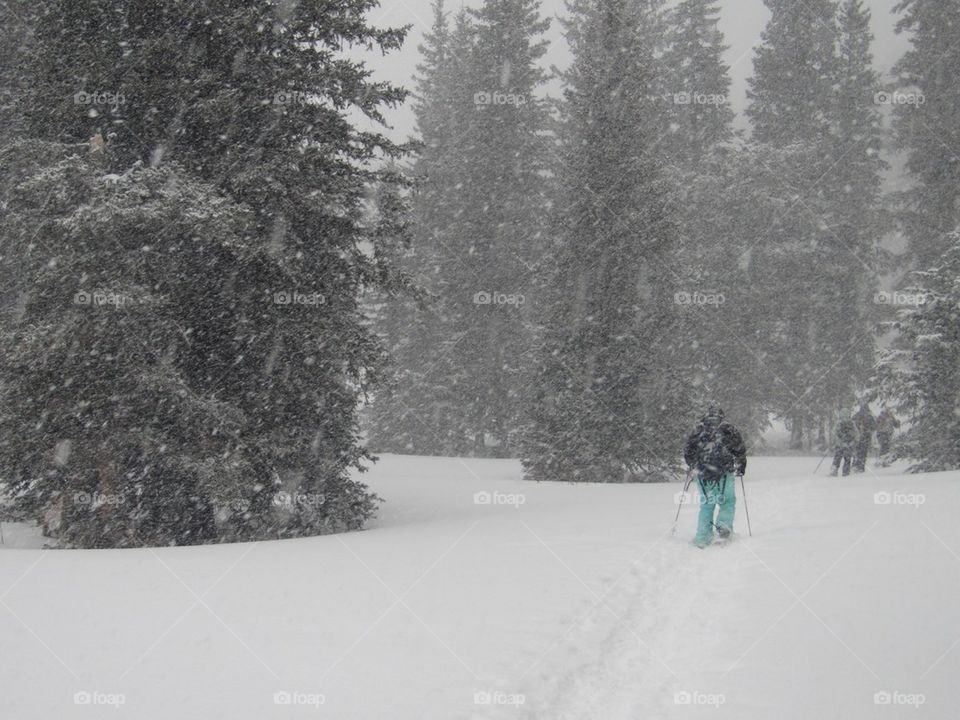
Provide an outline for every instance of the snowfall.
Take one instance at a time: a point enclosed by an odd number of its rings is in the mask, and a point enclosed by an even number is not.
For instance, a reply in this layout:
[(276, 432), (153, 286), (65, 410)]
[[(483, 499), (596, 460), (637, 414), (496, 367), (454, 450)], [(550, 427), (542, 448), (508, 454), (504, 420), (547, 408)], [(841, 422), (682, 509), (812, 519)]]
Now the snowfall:
[(815, 458), (752, 457), (745, 482), (752, 535), (739, 497), (735, 540), (700, 551), (692, 545), (697, 505), (686, 504), (673, 534), (679, 484), (583, 486), (524, 482), (516, 461), (386, 456), (363, 477), (385, 501), (379, 519), (363, 532), (301, 540), (149, 550), (84, 551), (48, 550), (29, 528), (3, 523), (5, 550), (0, 552), (0, 669), (3, 719), (121, 718), (261, 720), (265, 718), (636, 720), (667, 718), (804, 719), (955, 718), (960, 667), (960, 472), (909, 476), (901, 465), (833, 479)]

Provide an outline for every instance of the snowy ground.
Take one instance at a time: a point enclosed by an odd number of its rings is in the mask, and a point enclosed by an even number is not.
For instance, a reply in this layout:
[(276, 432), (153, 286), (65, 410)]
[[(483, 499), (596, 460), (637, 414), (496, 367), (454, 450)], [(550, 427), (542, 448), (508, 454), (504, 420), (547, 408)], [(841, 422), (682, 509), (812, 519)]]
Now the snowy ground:
[[(702, 551), (690, 547), (695, 511), (684, 511), (678, 536), (670, 536), (677, 486), (573, 486), (523, 483), (515, 462), (385, 456), (367, 479), (387, 501), (379, 522), (367, 532), (298, 541), (146, 551), (50, 551), (14, 548), (0, 554), (0, 675), (3, 679), (3, 718), (22, 720), (99, 717), (259, 720), (266, 718), (636, 720), (667, 718), (801, 719), (956, 718), (955, 684), (960, 674), (960, 538), (960, 473), (904, 477), (891, 469), (843, 480), (811, 476), (817, 459), (754, 458), (746, 483), (754, 537)], [(30, 535), (4, 524), (9, 543), (30, 544)], [(477, 492), (495, 493), (495, 504), (475, 503)], [(739, 510), (738, 531), (747, 532)]]

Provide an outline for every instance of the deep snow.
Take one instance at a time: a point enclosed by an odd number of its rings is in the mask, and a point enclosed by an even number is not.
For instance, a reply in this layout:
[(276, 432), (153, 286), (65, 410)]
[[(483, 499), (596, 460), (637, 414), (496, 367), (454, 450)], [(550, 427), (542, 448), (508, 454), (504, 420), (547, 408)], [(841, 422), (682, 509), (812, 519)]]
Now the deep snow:
[[(4, 718), (198, 718), (468, 719), (473, 718), (652, 720), (663, 718), (801, 719), (956, 718), (954, 687), (960, 674), (960, 542), (955, 528), (960, 512), (960, 473), (905, 476), (890, 468), (843, 480), (811, 475), (817, 458), (753, 458), (746, 481), (754, 537), (748, 538), (740, 502), (735, 543), (700, 551), (691, 546), (695, 508), (684, 510), (676, 537), (670, 534), (679, 485), (587, 486), (524, 483), (517, 462), (386, 456), (365, 478), (386, 500), (380, 519), (366, 532), (304, 540), (149, 551), (50, 551), (14, 548), (0, 553), (0, 662)], [(5, 536), (13, 544), (29, 544), (29, 536), (5, 523)], [(495, 493), (493, 505), (475, 502), (475, 493)], [(277, 692), (289, 692), (292, 705), (275, 703)]]

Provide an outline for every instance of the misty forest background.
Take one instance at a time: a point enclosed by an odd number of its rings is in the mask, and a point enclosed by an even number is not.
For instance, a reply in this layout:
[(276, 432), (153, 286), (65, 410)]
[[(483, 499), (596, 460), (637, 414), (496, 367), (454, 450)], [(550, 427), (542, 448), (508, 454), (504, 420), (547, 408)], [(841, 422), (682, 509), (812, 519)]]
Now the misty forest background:
[[(574, 0), (565, 7), (563, 29), (574, 60), (568, 68), (543, 68), (548, 20), (535, 0), (488, 0), (454, 13), (437, 0), (412, 89), (378, 81), (355, 54), (396, 52), (409, 29), (372, 27), (370, 0), (53, 0), (43, 3), (3, 0), (0, 46), (0, 465), (10, 517), (36, 519), (63, 546), (111, 547), (287, 537), (361, 528), (380, 502), (357, 478), (373, 452), (521, 458), (528, 479), (609, 482), (663, 480), (678, 470), (681, 439), (706, 402), (719, 402), (760, 452), (759, 435), (774, 418), (787, 422), (794, 450), (824, 449), (835, 421), (863, 399), (887, 402), (908, 422), (896, 452), (920, 471), (960, 467), (960, 23), (960, 6), (935, 0), (903, 0), (895, 10), (912, 47), (894, 68), (895, 84), (882, 84), (871, 54), (870, 14), (861, 0), (765, 0), (772, 17), (755, 51), (748, 95), (749, 132), (736, 131), (716, 4), (708, 0)], [(387, 139), (383, 111), (412, 102), (419, 132), (408, 144)], [(909, 189), (887, 192), (893, 157), (906, 161)], [(563, 96), (549, 97), (544, 87), (559, 76)]]

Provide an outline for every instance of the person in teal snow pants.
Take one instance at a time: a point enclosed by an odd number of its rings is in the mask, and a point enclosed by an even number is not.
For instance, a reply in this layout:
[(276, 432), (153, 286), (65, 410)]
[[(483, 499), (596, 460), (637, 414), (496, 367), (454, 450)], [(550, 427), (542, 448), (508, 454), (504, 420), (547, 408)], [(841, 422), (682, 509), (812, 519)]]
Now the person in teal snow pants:
[(700, 477), (698, 483), (700, 494), (700, 505), (697, 532), (694, 542), (698, 547), (705, 547), (714, 541), (714, 529), (722, 539), (727, 539), (732, 531), (734, 523), (736, 503), (735, 478), (734, 474), (727, 474), (717, 481), (707, 481)]
[(696, 472), (700, 494), (700, 507), (697, 532), (694, 542), (701, 549), (714, 542), (715, 532), (723, 539), (729, 538), (733, 530), (736, 504), (735, 477), (746, 472), (746, 447), (741, 434), (734, 426), (725, 420), (723, 411), (719, 406), (711, 405), (707, 412), (687, 439), (684, 454), (687, 465)]

